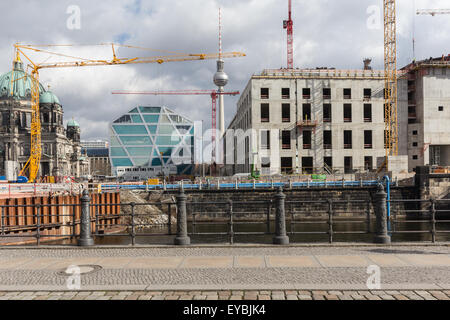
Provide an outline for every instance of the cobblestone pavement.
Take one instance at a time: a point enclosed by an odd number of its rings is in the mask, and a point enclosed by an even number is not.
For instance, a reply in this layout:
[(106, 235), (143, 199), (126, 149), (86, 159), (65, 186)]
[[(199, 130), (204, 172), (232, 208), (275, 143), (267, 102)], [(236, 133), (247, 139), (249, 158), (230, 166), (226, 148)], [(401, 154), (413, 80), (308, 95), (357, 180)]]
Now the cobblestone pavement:
[(80, 275), (81, 289), (94, 291), (105, 290), (129, 291), (144, 290), (280, 290), (367, 290), (368, 267), (375, 265), (380, 267), (381, 290), (450, 290), (450, 245), (418, 246), (399, 245), (385, 246), (333, 246), (199, 246), (186, 248), (168, 247), (66, 248), (14, 248), (0, 249), (0, 291), (66, 291), (71, 274), (64, 273), (69, 266), (79, 266), (88, 270)]
[(229, 290), (227, 291), (77, 291), (65, 291), (51, 292), (41, 291), (11, 292), (0, 292), (0, 300), (450, 300), (450, 290), (399, 290), (383, 291), (379, 290), (373, 291), (357, 291), (335, 290), (331, 291), (315, 290), (286, 290), (276, 291), (270, 290), (260, 291)]

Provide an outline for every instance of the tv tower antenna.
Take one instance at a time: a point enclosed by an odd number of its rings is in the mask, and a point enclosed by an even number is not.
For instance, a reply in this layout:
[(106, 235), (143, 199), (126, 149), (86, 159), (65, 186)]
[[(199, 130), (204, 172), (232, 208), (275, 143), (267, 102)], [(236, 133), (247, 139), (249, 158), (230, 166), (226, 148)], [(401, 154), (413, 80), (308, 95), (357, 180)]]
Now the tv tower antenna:
[[(222, 57), (222, 21), (221, 10), (219, 7), (219, 58), (217, 61), (217, 71), (214, 76), (213, 80), (215, 85), (218, 87), (219, 113), (219, 130), (220, 134), (219, 139), (223, 136), (225, 131), (224, 100), (224, 88), (228, 82), (228, 77), (224, 70), (224, 61)], [(213, 142), (213, 150), (215, 149), (215, 132), (216, 114), (214, 109), (212, 114), (213, 120)], [(215, 152), (213, 152), (213, 163), (215, 159)]]

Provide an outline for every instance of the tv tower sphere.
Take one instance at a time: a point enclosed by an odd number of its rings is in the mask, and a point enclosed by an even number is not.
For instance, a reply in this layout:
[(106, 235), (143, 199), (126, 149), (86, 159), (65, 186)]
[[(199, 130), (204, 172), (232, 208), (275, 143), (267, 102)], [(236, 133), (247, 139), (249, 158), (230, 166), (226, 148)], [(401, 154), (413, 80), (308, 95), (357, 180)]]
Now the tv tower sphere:
[(224, 69), (224, 61), (222, 60), (218, 60), (217, 63), (217, 71), (214, 76), (214, 84), (219, 87), (223, 87), (227, 85), (229, 79), (227, 74), (223, 71)]

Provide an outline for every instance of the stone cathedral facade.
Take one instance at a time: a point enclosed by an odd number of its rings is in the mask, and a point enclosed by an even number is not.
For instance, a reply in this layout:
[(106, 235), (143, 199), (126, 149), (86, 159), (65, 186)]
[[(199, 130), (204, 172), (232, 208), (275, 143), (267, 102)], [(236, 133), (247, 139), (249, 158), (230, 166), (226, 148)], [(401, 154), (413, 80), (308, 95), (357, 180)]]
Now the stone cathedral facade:
[[(14, 61), (13, 70), (0, 76), (0, 176), (4, 176), (8, 180), (14, 180), (30, 156), (31, 126), (31, 78), (24, 70), (22, 61)], [(63, 108), (57, 97), (51, 91), (47, 90), (40, 84), (40, 108), (42, 153), (38, 179), (44, 181), (46, 177), (55, 177), (55, 182), (65, 180), (69, 177), (81, 177), (89, 174), (89, 163), (86, 157), (81, 153), (80, 136), (80, 126), (76, 121), (70, 120), (65, 129), (63, 123)]]

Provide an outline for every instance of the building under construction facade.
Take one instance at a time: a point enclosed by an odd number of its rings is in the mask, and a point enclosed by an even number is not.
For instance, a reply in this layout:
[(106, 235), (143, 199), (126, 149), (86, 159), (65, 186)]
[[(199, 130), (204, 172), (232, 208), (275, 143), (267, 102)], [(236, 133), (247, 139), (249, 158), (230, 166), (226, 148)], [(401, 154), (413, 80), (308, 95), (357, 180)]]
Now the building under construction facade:
[[(339, 173), (374, 172), (385, 158), (386, 127), (385, 122), (384, 71), (372, 70), (367, 60), (363, 70), (339, 70), (326, 68), (283, 70), (266, 70), (250, 79), (237, 104), (237, 112), (229, 126), (223, 142), (224, 150), (224, 174), (246, 173), (257, 170), (264, 174)], [(416, 166), (429, 164), (450, 165), (450, 134), (448, 124), (450, 120), (450, 90), (448, 84), (450, 80), (450, 70), (447, 76), (447, 61), (437, 63), (420, 62), (407, 67), (399, 72), (398, 89), (399, 156), (408, 156), (408, 168), (411, 172)]]
[[(0, 76), (0, 134), (0, 175), (9, 180), (15, 180), (30, 156), (31, 128), (31, 77), (25, 73), (22, 62), (16, 60), (12, 71)], [(80, 137), (80, 125), (75, 121), (70, 119), (65, 130), (63, 123), (63, 107), (55, 95), (40, 85), (40, 103), (42, 154), (38, 177), (43, 181), (47, 177), (53, 177), (53, 182), (70, 177), (80, 177), (89, 174), (89, 161), (81, 154)]]

